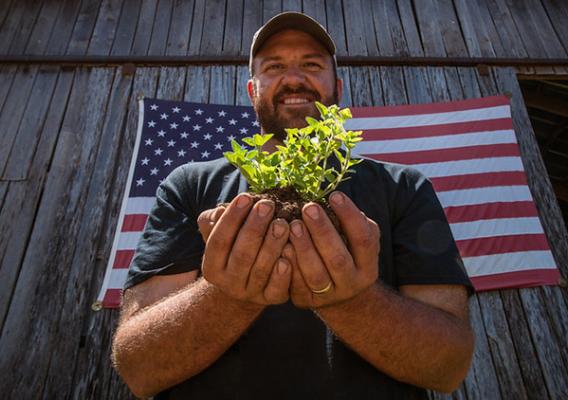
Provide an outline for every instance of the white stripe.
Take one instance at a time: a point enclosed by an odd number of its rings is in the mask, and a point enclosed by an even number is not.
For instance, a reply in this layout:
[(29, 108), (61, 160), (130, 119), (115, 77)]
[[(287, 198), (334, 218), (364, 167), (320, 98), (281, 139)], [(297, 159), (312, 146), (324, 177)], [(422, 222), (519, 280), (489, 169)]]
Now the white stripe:
[(113, 268), (111, 272), (110, 278), (109, 285), (107, 289), (122, 289), (127, 278), (128, 270), (127, 268)]
[(389, 140), (372, 140), (359, 142), (354, 150), (354, 154), (378, 154), (419, 151), (467, 147), (483, 145), (512, 143), (516, 143), (516, 138), (513, 130), (501, 130), (497, 131), (438, 136), (423, 138), (416, 138)]
[(512, 235), (531, 234), (539, 234), (544, 232), (538, 217), (528, 217), (524, 218), (505, 218), (481, 220), (449, 224), (455, 240), (463, 240), (487, 237)]
[(126, 206), (125, 214), (149, 214), (156, 200), (155, 197), (132, 197), (128, 199)]
[(483, 256), (462, 258), (469, 277), (474, 277), (526, 270), (551, 269), (556, 269), (557, 267), (550, 251), (528, 251), (524, 252), (519, 252), (507, 253)]
[(397, 128), (419, 126), (425, 126), (445, 124), (475, 121), (496, 119), (501, 118), (507, 118), (511, 116), (509, 105), (498, 106), (478, 109), (467, 110), (438, 113), (396, 116), (382, 117), (364, 117), (352, 119), (346, 122), (345, 127), (348, 130), (382, 129), (389, 128)]
[(407, 164), (417, 169), (429, 178), (483, 173), (513, 171), (524, 171), (520, 157), (496, 157), (489, 158), (466, 160), (442, 162), (438, 163), (412, 164)]
[(119, 235), (119, 239), (118, 243), (117, 250), (132, 250), (136, 249), (137, 244), (142, 234), (142, 231), (136, 231), (134, 232), (121, 232)]
[(520, 186), (507, 186), (487, 187), (447, 191), (435, 191), (441, 203), (444, 208), (448, 207), (500, 202), (532, 201), (532, 195), (527, 185)]

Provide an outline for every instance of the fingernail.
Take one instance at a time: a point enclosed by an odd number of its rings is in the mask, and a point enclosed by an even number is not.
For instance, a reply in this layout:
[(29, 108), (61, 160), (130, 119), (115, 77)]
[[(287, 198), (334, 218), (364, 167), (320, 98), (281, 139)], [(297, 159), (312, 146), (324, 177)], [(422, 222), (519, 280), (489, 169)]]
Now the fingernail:
[(343, 195), (339, 192), (334, 192), (330, 197), (330, 201), (334, 204), (339, 206), (343, 204), (344, 203), (344, 199)]
[(268, 215), (271, 211), (272, 210), (272, 206), (268, 203), (258, 203), (257, 210), (258, 214), (260, 217), (264, 217)]
[(251, 200), (249, 196), (247, 195), (241, 195), (237, 200), (237, 204), (236, 202), (237, 207), (242, 209), (249, 205)]
[(296, 237), (300, 237), (304, 234), (303, 233), (302, 223), (298, 221), (294, 221), (296, 222), (292, 222), (291, 227), (292, 232)]
[(287, 271), (288, 265), (281, 259), (279, 259), (277, 265), (277, 272), (280, 274), (285, 274)]
[(305, 210), (306, 213), (311, 219), (316, 220), (319, 218), (319, 211), (317, 206), (313, 204), (306, 207)]
[(275, 220), (273, 224), (273, 236), (277, 238), (281, 237), (284, 233), (286, 229), (285, 226), (282, 221), (278, 220)]

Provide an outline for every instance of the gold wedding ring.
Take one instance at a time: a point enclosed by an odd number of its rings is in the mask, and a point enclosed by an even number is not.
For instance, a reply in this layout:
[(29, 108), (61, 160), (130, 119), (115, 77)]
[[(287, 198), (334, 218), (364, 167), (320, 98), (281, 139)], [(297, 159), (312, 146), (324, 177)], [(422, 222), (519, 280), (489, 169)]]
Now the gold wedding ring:
[(330, 281), (326, 287), (322, 289), (318, 290), (310, 290), (315, 294), (324, 294), (330, 291), (333, 285), (331, 281)]

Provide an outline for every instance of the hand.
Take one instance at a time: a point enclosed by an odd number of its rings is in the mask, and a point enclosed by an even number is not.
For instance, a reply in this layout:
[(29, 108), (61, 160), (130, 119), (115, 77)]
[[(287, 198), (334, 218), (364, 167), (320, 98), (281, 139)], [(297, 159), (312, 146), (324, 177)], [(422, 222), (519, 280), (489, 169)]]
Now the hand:
[(343, 302), (355, 297), (376, 282), (378, 278), (378, 262), (380, 231), (378, 225), (362, 213), (349, 198), (340, 192), (334, 192), (330, 197), (330, 203), (339, 220), (348, 242), (347, 247), (321, 207), (315, 203), (307, 203), (302, 210), (302, 221), (296, 220), (291, 223), (290, 245), (284, 247), (283, 256), (293, 265), (291, 296), (292, 302), (297, 306), (303, 308), (319, 308)]
[(216, 286), (227, 295), (238, 300), (263, 305), (284, 303), (288, 300), (291, 277), (291, 265), (285, 260), (280, 258), (284, 246), (288, 241), (289, 227), (286, 221), (279, 219), (272, 221), (274, 209), (273, 201), (262, 200), (253, 205), (251, 196), (244, 193), (239, 195), (227, 206), (205, 211), (198, 218), (198, 226), (206, 244), (202, 266), (203, 275), (206, 280)]

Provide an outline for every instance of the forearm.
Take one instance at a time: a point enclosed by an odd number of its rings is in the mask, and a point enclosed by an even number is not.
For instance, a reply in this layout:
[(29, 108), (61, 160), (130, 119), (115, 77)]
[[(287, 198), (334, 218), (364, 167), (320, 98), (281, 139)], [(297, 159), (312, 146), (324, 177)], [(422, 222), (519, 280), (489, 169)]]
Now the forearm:
[(205, 369), (220, 357), (244, 332), (262, 311), (263, 307), (234, 300), (225, 295), (204, 279), (200, 279), (186, 289), (136, 314), (121, 325), (116, 333), (113, 344), (113, 358), (118, 372), (137, 396), (149, 396), (183, 381)]
[(462, 381), (469, 367), (473, 348), (473, 335), (468, 324), (451, 314), (409, 298), (404, 297), (380, 284), (376, 284), (351, 300), (341, 304), (320, 308), (317, 313), (343, 342), (378, 369), (398, 380), (426, 388), (447, 392), (454, 390)]

